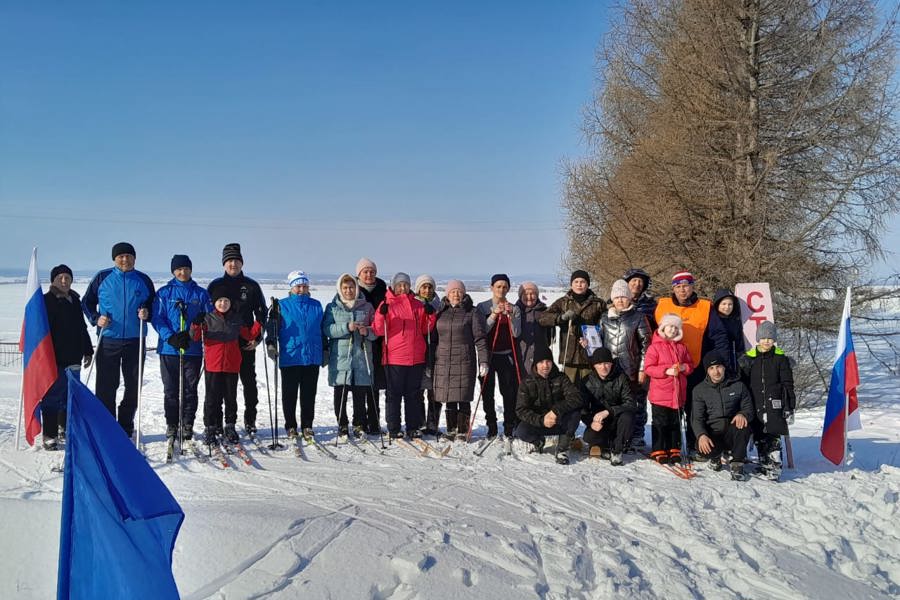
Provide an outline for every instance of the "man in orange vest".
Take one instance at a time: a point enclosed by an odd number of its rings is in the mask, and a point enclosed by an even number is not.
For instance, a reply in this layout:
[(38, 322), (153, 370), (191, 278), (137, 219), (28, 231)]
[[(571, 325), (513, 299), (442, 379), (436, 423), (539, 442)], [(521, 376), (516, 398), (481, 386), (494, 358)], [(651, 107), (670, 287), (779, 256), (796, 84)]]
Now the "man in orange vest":
[[(707, 352), (716, 350), (722, 355), (726, 355), (728, 348), (728, 339), (726, 330), (710, 300), (698, 297), (694, 290), (695, 280), (689, 271), (681, 271), (672, 276), (673, 292), (670, 297), (659, 298), (655, 312), (656, 322), (660, 322), (663, 316), (670, 313), (680, 316), (683, 324), (683, 342), (687, 347), (695, 368), (687, 383), (687, 397), (692, 398), (693, 388), (705, 378), (705, 369), (698, 369), (702, 358)], [(687, 427), (688, 446), (693, 450), (695, 443), (694, 435), (691, 428)], [(689, 401), (685, 407), (687, 423), (690, 423), (690, 411), (691, 405)]]

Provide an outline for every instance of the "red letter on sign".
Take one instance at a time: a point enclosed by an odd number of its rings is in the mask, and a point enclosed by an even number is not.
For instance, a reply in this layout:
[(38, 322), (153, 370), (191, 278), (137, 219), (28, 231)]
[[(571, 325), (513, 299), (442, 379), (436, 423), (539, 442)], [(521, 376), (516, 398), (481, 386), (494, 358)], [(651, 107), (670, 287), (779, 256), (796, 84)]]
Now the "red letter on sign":
[(762, 298), (763, 294), (757, 291), (753, 291), (748, 294), (746, 302), (748, 307), (754, 313), (761, 312), (766, 307), (762, 306), (754, 306), (751, 302), (752, 299), (757, 298)]

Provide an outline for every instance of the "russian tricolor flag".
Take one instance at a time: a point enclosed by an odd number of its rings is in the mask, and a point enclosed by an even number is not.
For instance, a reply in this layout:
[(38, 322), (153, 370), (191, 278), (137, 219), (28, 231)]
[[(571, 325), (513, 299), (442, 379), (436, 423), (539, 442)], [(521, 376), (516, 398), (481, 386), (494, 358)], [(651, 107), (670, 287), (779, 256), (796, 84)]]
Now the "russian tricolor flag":
[(57, 378), (57, 368), (46, 309), (37, 271), (36, 259), (37, 249), (34, 247), (29, 268), (26, 287), (26, 305), (20, 340), (20, 350), (23, 355), (23, 369), (22, 398), (25, 417), (26, 441), (32, 446), (36, 436), (41, 432), (40, 403), (43, 397)]
[(826, 406), (825, 418), (820, 448), (823, 455), (835, 465), (839, 465), (844, 461), (847, 431), (861, 428), (858, 409), (857, 388), (859, 384), (858, 366), (853, 345), (850, 321), (850, 288), (848, 286), (846, 294), (837, 345), (835, 363), (833, 368)]

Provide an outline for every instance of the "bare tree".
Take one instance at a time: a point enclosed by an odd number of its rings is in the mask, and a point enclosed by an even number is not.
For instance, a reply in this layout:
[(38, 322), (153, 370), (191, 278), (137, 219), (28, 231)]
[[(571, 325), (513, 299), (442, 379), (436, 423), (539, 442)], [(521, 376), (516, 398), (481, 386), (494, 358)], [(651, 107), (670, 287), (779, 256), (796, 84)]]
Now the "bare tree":
[[(566, 190), (571, 262), (589, 266), (604, 285), (631, 266), (641, 266), (656, 277), (686, 267), (699, 276), (701, 289), (707, 292), (743, 281), (768, 281), (774, 290), (778, 323), (798, 333), (834, 330), (841, 303), (833, 300), (847, 284), (861, 284), (874, 260), (882, 256), (880, 237), (887, 218), (900, 207), (896, 191), (900, 182), (900, 139), (898, 135), (896, 90), (892, 84), (897, 46), (896, 10), (883, 20), (871, 0), (634, 0), (623, 7), (620, 20), (600, 50), (596, 98), (585, 110), (584, 132), (590, 148), (589, 157), (566, 164)], [(811, 342), (803, 336), (792, 350), (810, 352)]]

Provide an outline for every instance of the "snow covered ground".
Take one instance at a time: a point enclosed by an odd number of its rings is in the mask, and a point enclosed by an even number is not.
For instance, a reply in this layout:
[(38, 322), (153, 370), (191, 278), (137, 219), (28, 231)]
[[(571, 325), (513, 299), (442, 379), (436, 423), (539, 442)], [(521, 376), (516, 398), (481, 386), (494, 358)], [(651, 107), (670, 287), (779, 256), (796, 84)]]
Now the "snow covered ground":
[[(553, 464), (552, 455), (526, 456), (519, 446), (510, 458), (495, 444), (479, 459), (463, 444), (455, 444), (446, 458), (420, 457), (396, 444), (382, 455), (370, 444), (332, 448), (337, 460), (308, 449), (305, 461), (289, 451), (268, 456), (252, 451), (253, 467), (234, 460), (234, 468), (223, 470), (190, 458), (166, 466), (161, 385), (155, 353), (148, 356), (144, 387), (144, 423), (149, 461), (187, 513), (174, 554), (174, 573), (183, 598), (391, 598), (670, 598), (896, 598), (900, 593), (900, 380), (880, 373), (857, 345), (863, 382), (879, 374), (876, 384), (861, 389), (863, 430), (850, 435), (854, 459), (849, 469), (834, 469), (818, 452), (823, 409), (799, 413), (792, 433), (796, 465), (778, 484), (756, 479), (741, 484), (701, 468), (700, 476), (685, 482), (638, 455), (630, 455), (619, 469), (580, 457), (569, 467)], [(16, 368), (0, 368), (0, 577), (1, 598), (49, 598), (55, 594), (62, 476), (51, 471), (62, 453), (13, 449), (19, 378)], [(0, 285), (0, 341), (17, 341), (24, 285)], [(316, 431), (326, 445), (334, 442), (335, 426), (330, 389), (323, 369), (317, 399)], [(259, 355), (260, 421), (268, 418), (263, 361)], [(333, 297), (333, 287), (312, 290), (323, 305)], [(265, 294), (284, 296), (284, 288)]]

